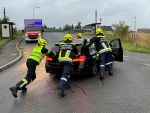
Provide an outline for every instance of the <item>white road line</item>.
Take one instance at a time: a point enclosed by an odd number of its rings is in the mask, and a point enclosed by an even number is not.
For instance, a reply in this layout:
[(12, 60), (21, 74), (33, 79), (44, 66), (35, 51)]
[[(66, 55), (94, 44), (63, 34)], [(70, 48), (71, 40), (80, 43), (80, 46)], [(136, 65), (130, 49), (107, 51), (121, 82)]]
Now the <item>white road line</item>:
[(125, 56), (125, 55), (122, 57), (127, 58), (130, 56)]
[(146, 66), (150, 66), (150, 64), (143, 64)]
[(18, 55), (16, 54), (10, 54), (13, 56)]

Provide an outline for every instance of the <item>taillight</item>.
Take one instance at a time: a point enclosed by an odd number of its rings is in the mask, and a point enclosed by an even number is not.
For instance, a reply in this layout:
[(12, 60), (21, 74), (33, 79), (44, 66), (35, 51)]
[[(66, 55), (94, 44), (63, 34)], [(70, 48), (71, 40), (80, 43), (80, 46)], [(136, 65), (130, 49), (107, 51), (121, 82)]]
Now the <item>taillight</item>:
[(86, 61), (86, 57), (84, 56), (80, 56), (76, 58), (73, 58), (73, 62), (85, 62)]
[(51, 57), (47, 56), (46, 57), (46, 61), (52, 61), (53, 59)]

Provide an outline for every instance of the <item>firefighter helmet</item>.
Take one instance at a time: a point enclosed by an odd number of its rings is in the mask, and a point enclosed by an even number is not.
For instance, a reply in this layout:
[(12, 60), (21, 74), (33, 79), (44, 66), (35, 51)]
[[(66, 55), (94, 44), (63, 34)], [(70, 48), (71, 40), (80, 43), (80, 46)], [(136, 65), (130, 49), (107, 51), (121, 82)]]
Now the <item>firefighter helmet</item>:
[(45, 46), (47, 43), (45, 39), (42, 38), (38, 40), (38, 45), (41, 46)]
[(72, 36), (70, 34), (66, 34), (64, 37), (64, 40), (68, 40), (72, 41)]
[(103, 30), (101, 28), (97, 28), (96, 31), (96, 35), (101, 33), (102, 34), (103, 34)]
[(82, 33), (78, 33), (77, 36), (80, 38), (82, 38)]

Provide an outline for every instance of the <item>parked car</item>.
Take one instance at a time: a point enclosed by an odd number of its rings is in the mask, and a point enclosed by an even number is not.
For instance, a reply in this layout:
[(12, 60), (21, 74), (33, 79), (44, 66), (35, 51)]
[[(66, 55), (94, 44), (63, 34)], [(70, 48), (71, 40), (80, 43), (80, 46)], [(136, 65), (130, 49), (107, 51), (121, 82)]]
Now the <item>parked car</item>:
[[(74, 57), (73, 60), (73, 64), (72, 75), (70, 76), (95, 76), (97, 74), (96, 71), (96, 65), (94, 63), (96, 59), (92, 56), (90, 52), (93, 48), (91, 47), (85, 48), (87, 47), (83, 48), (83, 43), (84, 45), (83, 41), (79, 40), (76, 40), (77, 48), (79, 53), (78, 56)], [(46, 56), (46, 60), (45, 67), (47, 73), (53, 74), (59, 77), (60, 77), (62, 73), (62, 69), (61, 65), (58, 61), (58, 59), (57, 57), (53, 58)], [(123, 61), (123, 51), (120, 39), (115, 39), (110, 42), (110, 46), (112, 47), (112, 53), (114, 57), (114, 61), (124, 62)], [(59, 52), (59, 48), (58, 44), (55, 44), (51, 49), (51, 50), (56, 52), (57, 53)]]

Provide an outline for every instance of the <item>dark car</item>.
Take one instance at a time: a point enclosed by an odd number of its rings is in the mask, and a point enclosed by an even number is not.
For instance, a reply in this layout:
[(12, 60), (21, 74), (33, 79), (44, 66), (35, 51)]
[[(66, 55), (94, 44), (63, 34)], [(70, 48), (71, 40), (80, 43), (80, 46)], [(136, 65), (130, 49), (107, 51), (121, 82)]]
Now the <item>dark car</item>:
[[(91, 76), (95, 76), (96, 74), (96, 65), (94, 63), (96, 59), (94, 55), (93, 57), (90, 53), (90, 49), (94, 49), (89, 47), (88, 48), (82, 45), (84, 44), (82, 40), (76, 40), (75, 43), (77, 44), (77, 48), (79, 53), (76, 57), (73, 58), (73, 64), (72, 75), (70, 76), (84, 76), (84, 75), (86, 76), (90, 75)], [(56, 57), (51, 58), (47, 56), (46, 57), (46, 61), (45, 68), (47, 73), (53, 74), (60, 77), (62, 73), (62, 67), (60, 63), (58, 62), (58, 58)], [(110, 42), (110, 46), (112, 47), (112, 52), (114, 57), (114, 61), (118, 61), (123, 62), (123, 52), (121, 43), (120, 39), (115, 39)], [(55, 46), (52, 47), (51, 50), (56, 52), (57, 54), (59, 51), (59, 47), (56, 43)]]

